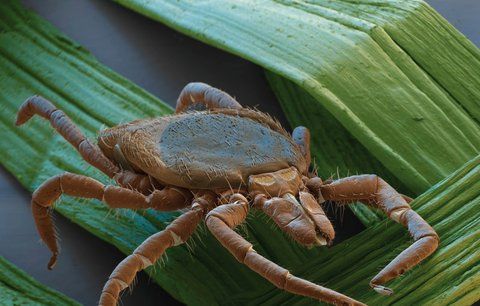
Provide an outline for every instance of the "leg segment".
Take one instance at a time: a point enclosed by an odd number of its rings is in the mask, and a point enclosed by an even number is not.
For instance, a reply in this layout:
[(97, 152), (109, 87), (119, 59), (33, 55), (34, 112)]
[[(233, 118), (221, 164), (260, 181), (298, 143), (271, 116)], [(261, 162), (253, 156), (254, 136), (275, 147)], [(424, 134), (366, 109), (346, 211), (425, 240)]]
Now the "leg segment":
[(305, 127), (301, 126), (297, 126), (294, 130), (292, 134), (292, 137), (295, 143), (300, 146), (302, 152), (306, 160), (307, 164), (307, 172), (309, 167), (311, 162), (310, 143), (310, 134), (309, 130)]
[(400, 194), (382, 179), (375, 175), (359, 175), (337, 180), (333, 182), (320, 187), (320, 191), (325, 200), (330, 200), (342, 203), (350, 203), (354, 201), (361, 201), (379, 208), (383, 210), (389, 218), (407, 227), (415, 242), (408, 248), (401, 253), (389, 264), (383, 269), (371, 280), (370, 284), (377, 292), (388, 295), (394, 292), (390, 289), (380, 285), (402, 274), (419, 263), (430, 255), (437, 249), (439, 241), (439, 237), (432, 227), (414, 211), (411, 208), (408, 203), (409, 198)]
[(259, 194), (255, 196), (254, 203), (255, 208), (261, 209), (267, 215), (277, 224), (280, 229), (290, 235), (294, 240), (303, 245), (310, 247), (317, 245), (326, 245), (331, 243), (335, 236), (335, 233), (332, 225), (321, 207), (310, 193), (306, 192), (299, 192), (299, 200), (297, 200), (293, 194), (287, 193), (280, 197), (273, 197), (269, 199), (264, 194)]
[(177, 100), (176, 113), (184, 112), (190, 110), (194, 110), (200, 106), (202, 110), (206, 108), (207, 109), (224, 108), (241, 109), (242, 107), (236, 100), (226, 93), (205, 83), (195, 82), (197, 83), (190, 83), (186, 85), (180, 94)]
[(25, 101), (21, 106), (17, 115), (16, 125), (21, 125), (28, 121), (33, 115), (37, 114), (50, 121), (51, 125), (70, 143), (75, 147), (75, 148), (88, 163), (100, 170), (111, 178), (119, 171), (119, 168), (106, 158), (98, 146), (91, 143), (65, 113), (55, 107), (52, 103), (40, 96), (32, 96)]
[(42, 239), (53, 254), (47, 268), (52, 269), (56, 262), (59, 251), (57, 240), (57, 234), (51, 216), (50, 208), (57, 199), (63, 194), (77, 197), (88, 198), (94, 198), (103, 201), (112, 208), (127, 208), (138, 209), (153, 208), (159, 210), (173, 210), (186, 207), (190, 202), (191, 197), (188, 193), (182, 190), (174, 188), (167, 188), (160, 190), (155, 190), (151, 195), (147, 196), (132, 190), (115, 186), (106, 186), (94, 179), (85, 176), (69, 173), (65, 173), (53, 177), (43, 183), (32, 195), (32, 211), (37, 229)]
[(248, 202), (242, 195), (234, 194), (231, 199), (232, 203), (219, 206), (211, 211), (206, 218), (206, 223), (208, 228), (224, 247), (228, 249), (239, 262), (243, 263), (256, 272), (278, 287), (292, 293), (309, 297), (322, 301), (334, 304), (364, 305), (357, 301), (339, 293), (294, 276), (287, 270), (270, 261), (257, 253), (253, 248), (251, 244), (232, 229), (244, 221), (248, 212)]
[(204, 216), (205, 210), (202, 201), (194, 201), (191, 209), (179, 217), (169, 225), (162, 231), (151, 236), (147, 239), (138, 247), (134, 250), (133, 254), (125, 258), (115, 269), (110, 276), (102, 291), (99, 303), (102, 306), (112, 306), (116, 305), (120, 292), (129, 286), (138, 272), (155, 263), (161, 256), (167, 248), (184, 243), (193, 233)]

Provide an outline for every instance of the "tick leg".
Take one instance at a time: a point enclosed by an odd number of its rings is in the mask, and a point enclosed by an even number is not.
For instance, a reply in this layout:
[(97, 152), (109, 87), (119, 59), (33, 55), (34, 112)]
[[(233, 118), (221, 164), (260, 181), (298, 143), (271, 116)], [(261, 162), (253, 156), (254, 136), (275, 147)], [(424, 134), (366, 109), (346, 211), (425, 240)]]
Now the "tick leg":
[(166, 249), (183, 243), (188, 240), (195, 230), (205, 214), (205, 209), (201, 203), (194, 200), (193, 204), (190, 210), (180, 216), (170, 224), (162, 231), (151, 236), (135, 249), (133, 253), (124, 259), (115, 269), (110, 276), (103, 289), (99, 301), (99, 305), (104, 306), (112, 306), (117, 305), (120, 292), (131, 284), (138, 272), (153, 264), (159, 259)]
[(331, 200), (340, 203), (350, 203), (354, 201), (361, 201), (381, 209), (386, 213), (388, 217), (408, 228), (409, 231), (414, 240), (413, 244), (401, 253), (372, 279), (370, 283), (371, 287), (380, 293), (388, 295), (394, 292), (392, 290), (380, 285), (402, 274), (419, 263), (430, 255), (437, 249), (439, 241), (438, 235), (430, 225), (409, 206), (409, 198), (400, 194), (382, 179), (375, 175), (359, 175), (337, 180), (331, 183), (321, 186), (320, 190), (325, 200)]
[(50, 121), (51, 125), (70, 143), (74, 146), (74, 147), (88, 163), (97, 168), (107, 175), (112, 178), (120, 169), (107, 158), (106, 158), (98, 146), (90, 142), (79, 129), (64, 112), (56, 108), (51, 102), (40, 96), (32, 96), (25, 101), (21, 106), (17, 114), (16, 125), (21, 125), (28, 121), (32, 116), (36, 114)]
[(48, 264), (48, 268), (52, 269), (56, 262), (59, 251), (57, 239), (57, 234), (51, 216), (51, 210), (49, 209), (58, 198), (63, 194), (76, 197), (97, 199), (102, 201), (112, 208), (125, 208), (138, 209), (153, 208), (159, 210), (174, 210), (188, 206), (191, 198), (190, 194), (182, 190), (174, 188), (167, 188), (160, 190), (156, 190), (148, 196), (146, 196), (136, 191), (118, 186), (106, 186), (94, 179), (89, 177), (68, 173), (64, 173), (53, 177), (44, 182), (32, 195), (32, 211), (36, 226), (41, 238), (53, 254)]
[(291, 275), (289, 271), (283, 268), (260, 255), (253, 248), (252, 244), (247, 241), (232, 229), (245, 220), (249, 209), (247, 200), (241, 194), (235, 194), (231, 198), (232, 203), (219, 206), (208, 213), (206, 221), (207, 226), (212, 233), (220, 242), (238, 261), (244, 264), (279, 288), (295, 294), (306, 296), (322, 301), (334, 304), (357, 305), (364, 305), (364, 304), (330, 289), (318, 285), (303, 279)]
[[(191, 110), (202, 110), (207, 109), (209, 110), (217, 108), (224, 108), (241, 109), (242, 107), (235, 99), (226, 93), (205, 83), (195, 82), (187, 84), (181, 92), (177, 100), (176, 109), (175, 113), (180, 113)], [(199, 105), (201, 109), (196, 109)]]
[(100, 148), (96, 144), (92, 144), (84, 135), (81, 131), (64, 112), (56, 108), (51, 102), (40, 96), (32, 96), (25, 101), (21, 106), (17, 115), (16, 125), (21, 125), (28, 121), (32, 116), (36, 114), (50, 121), (51, 125), (76, 149), (87, 162), (118, 182), (122, 186), (137, 190), (145, 194), (150, 192), (152, 185), (147, 175), (142, 175), (129, 171), (122, 171), (104, 155)]

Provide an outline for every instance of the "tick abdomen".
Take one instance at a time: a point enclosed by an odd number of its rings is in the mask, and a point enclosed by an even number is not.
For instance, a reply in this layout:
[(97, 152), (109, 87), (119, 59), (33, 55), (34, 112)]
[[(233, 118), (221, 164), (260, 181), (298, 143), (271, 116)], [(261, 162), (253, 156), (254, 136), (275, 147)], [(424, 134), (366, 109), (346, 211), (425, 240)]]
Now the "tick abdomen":
[(274, 171), (293, 166), (303, 170), (305, 161), (297, 146), (289, 138), (261, 123), (248, 118), (220, 113), (198, 112), (193, 112), (174, 116), (139, 121), (116, 128), (111, 129), (109, 135), (116, 134), (115, 129), (120, 133), (117, 141), (127, 161), (139, 169), (165, 184), (189, 188), (208, 189), (237, 188), (245, 185), (249, 175)]

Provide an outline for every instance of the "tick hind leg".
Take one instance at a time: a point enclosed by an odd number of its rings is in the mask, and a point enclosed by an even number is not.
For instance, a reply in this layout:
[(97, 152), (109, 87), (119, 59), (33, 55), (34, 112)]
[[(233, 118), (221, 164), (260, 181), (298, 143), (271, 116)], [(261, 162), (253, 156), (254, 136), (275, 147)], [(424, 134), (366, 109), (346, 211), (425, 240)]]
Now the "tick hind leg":
[(403, 273), (419, 263), (430, 255), (437, 249), (439, 241), (439, 237), (432, 227), (420, 216), (416, 212), (412, 210), (408, 203), (411, 199), (400, 194), (382, 179), (375, 175), (359, 175), (337, 180), (320, 187), (321, 193), (325, 200), (331, 200), (340, 203), (350, 203), (354, 201), (360, 201), (379, 208), (383, 210), (389, 218), (407, 227), (415, 242), (400, 254), (371, 280), (370, 284), (377, 292), (388, 295), (394, 292), (392, 290), (381, 285)]
[(203, 110), (207, 109), (210, 110), (218, 108), (222, 108), (241, 109), (242, 107), (235, 99), (223, 91), (204, 83), (195, 82), (187, 84), (181, 92), (177, 100), (176, 109), (175, 113), (180, 113), (195, 110)]
[(135, 191), (121, 187), (108, 185), (107, 186), (92, 178), (80, 175), (69, 173), (65, 173), (53, 177), (44, 182), (32, 195), (32, 211), (37, 229), (42, 239), (53, 254), (48, 264), (48, 268), (52, 269), (56, 262), (57, 257), (59, 253), (59, 248), (57, 240), (57, 234), (51, 216), (51, 207), (58, 198), (63, 194), (76, 197), (97, 199), (102, 201), (112, 208), (123, 208), (138, 209), (153, 208), (159, 210), (174, 210), (186, 207), (191, 199), (190, 194), (183, 190), (172, 188), (167, 188), (160, 190), (155, 190), (151, 195), (147, 196)]
[(162, 231), (151, 236), (147, 239), (117, 266), (110, 276), (102, 291), (99, 303), (102, 306), (112, 306), (116, 305), (121, 291), (129, 286), (133, 281), (137, 273), (156, 262), (168, 248), (181, 244), (188, 240), (195, 230), (205, 214), (206, 210), (213, 205), (213, 199), (208, 196), (203, 196), (194, 200), (190, 210), (183, 214), (170, 224)]
[(220, 242), (238, 261), (244, 264), (279, 288), (292, 293), (309, 297), (322, 301), (334, 304), (359, 305), (363, 304), (351, 298), (303, 279), (291, 275), (289, 271), (283, 268), (260, 255), (253, 248), (252, 244), (247, 241), (232, 229), (245, 220), (249, 209), (247, 200), (241, 194), (234, 194), (231, 198), (232, 203), (219, 206), (211, 211), (206, 218), (206, 222), (207, 226), (212, 233)]

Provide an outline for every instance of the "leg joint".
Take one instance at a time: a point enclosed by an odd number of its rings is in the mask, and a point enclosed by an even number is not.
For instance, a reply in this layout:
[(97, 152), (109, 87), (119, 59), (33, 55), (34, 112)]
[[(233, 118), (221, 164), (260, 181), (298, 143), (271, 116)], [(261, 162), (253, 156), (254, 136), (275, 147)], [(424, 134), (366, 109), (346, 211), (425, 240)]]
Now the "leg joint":
[(114, 186), (107, 186), (104, 190), (103, 197), (103, 201), (113, 208), (130, 208), (134, 207), (139, 209), (143, 209), (148, 208), (150, 204), (146, 197), (142, 194), (138, 192), (128, 189), (122, 187)]
[(61, 196), (62, 192), (61, 182), (61, 178), (64, 174), (60, 175), (57, 175), (49, 179), (43, 183), (36, 189), (32, 195), (32, 201), (36, 202), (39, 205), (47, 207), (50, 206)]

